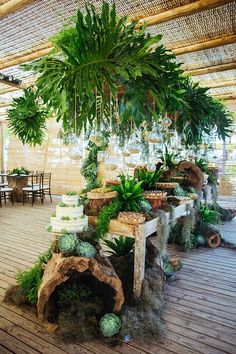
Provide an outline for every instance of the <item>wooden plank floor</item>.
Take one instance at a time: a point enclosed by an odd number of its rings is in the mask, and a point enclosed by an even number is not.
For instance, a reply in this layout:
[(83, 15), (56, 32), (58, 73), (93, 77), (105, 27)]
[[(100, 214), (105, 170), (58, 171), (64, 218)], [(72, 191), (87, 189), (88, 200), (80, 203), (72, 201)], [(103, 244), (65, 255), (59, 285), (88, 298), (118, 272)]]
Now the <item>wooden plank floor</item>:
[[(165, 339), (161, 342), (155, 341), (150, 345), (142, 347), (135, 343), (110, 348), (98, 342), (92, 342), (81, 345), (77, 344), (63, 344), (55, 334), (46, 333), (44, 329), (35, 316), (14, 306), (7, 305), (1, 301), (8, 284), (14, 284), (15, 273), (32, 265), (38, 255), (46, 249), (53, 237), (44, 228), (48, 222), (51, 214), (55, 209), (55, 203), (46, 202), (44, 206), (39, 205), (32, 207), (28, 205), (4, 206), (0, 211), (0, 354), (9, 353), (26, 354), (43, 353), (52, 354), (50, 353), (111, 354), (117, 353), (130, 354), (146, 353), (155, 354), (189, 354), (200, 353), (205, 354), (236, 353), (236, 249), (220, 248), (213, 250), (203, 248), (188, 254), (181, 254), (184, 264), (183, 270), (177, 273), (177, 279), (167, 285), (165, 290), (166, 304), (163, 316), (166, 327)], [(223, 234), (236, 242), (236, 220), (222, 226)]]

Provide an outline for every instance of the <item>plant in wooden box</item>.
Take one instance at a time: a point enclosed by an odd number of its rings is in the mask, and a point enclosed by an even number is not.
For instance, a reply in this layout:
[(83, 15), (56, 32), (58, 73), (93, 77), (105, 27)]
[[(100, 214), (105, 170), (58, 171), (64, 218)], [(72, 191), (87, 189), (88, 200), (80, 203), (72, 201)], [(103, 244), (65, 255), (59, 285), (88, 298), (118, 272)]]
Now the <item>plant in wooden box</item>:
[(8, 111), (8, 115), (7, 119), (10, 130), (21, 140), (23, 144), (28, 144), (34, 146), (38, 144), (41, 145), (43, 141), (45, 133), (46, 127), (46, 121), (49, 116), (49, 110), (39, 103), (39, 99), (30, 87), (26, 89), (24, 89), (24, 95), (18, 98), (14, 98), (11, 106), (12, 108)]
[(127, 177), (124, 175), (120, 175), (120, 184), (115, 186), (110, 187), (117, 193), (117, 198), (115, 198), (113, 202), (106, 206), (102, 208), (98, 216), (98, 220), (96, 228), (97, 239), (105, 237), (108, 231), (109, 227), (109, 223), (111, 219), (116, 217), (120, 211), (128, 211), (137, 212), (141, 210), (141, 206), (140, 204), (144, 199), (142, 193), (143, 191), (141, 187), (142, 182), (137, 182), (135, 178)]

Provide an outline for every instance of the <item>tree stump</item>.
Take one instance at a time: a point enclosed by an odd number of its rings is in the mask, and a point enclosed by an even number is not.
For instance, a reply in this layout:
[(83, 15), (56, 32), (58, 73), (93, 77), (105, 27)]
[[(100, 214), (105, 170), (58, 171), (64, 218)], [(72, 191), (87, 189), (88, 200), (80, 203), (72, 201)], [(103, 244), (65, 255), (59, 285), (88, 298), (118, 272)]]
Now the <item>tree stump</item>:
[(28, 181), (28, 177), (26, 176), (7, 176), (8, 184), (8, 186), (14, 190), (14, 198), (15, 202), (22, 202), (23, 200), (23, 190), (21, 190), (25, 187), (27, 187)]
[(48, 319), (51, 305), (50, 302), (50, 298), (57, 286), (69, 279), (68, 274), (69, 270), (74, 270), (80, 273), (90, 270), (92, 275), (100, 281), (105, 283), (115, 290), (113, 313), (119, 312), (124, 302), (124, 297), (122, 283), (116, 274), (113, 267), (107, 263), (107, 265), (99, 263), (95, 258), (77, 257), (78, 256), (65, 257), (60, 253), (54, 253), (52, 259), (47, 263), (40, 287), (38, 291), (38, 300), (37, 307), (39, 320), (48, 324)]
[(201, 191), (203, 186), (204, 178), (204, 177), (203, 173), (199, 167), (192, 163), (188, 161), (181, 161), (178, 166), (178, 171), (180, 172), (184, 172), (188, 178), (188, 183), (198, 191)]

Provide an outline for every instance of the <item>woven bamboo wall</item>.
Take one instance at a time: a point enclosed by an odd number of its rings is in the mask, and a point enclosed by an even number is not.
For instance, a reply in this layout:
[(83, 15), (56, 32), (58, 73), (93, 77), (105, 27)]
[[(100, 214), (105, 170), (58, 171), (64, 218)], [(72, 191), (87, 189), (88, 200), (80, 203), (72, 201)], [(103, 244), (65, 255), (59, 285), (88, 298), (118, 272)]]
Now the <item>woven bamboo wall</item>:
[[(33, 171), (43, 171), (52, 173), (52, 190), (54, 194), (61, 194), (72, 190), (79, 191), (86, 185), (80, 171), (81, 167), (81, 161), (71, 159), (68, 154), (68, 149), (57, 136), (60, 126), (54, 119), (50, 119), (48, 124), (47, 135), (42, 145), (33, 148), (23, 144), (13, 135), (10, 136), (8, 151), (8, 158), (7, 169), (12, 169), (19, 166), (23, 166)], [(99, 165), (99, 177), (103, 182), (107, 179), (114, 178), (123, 170), (122, 165), (112, 172), (102, 161)], [(113, 155), (117, 160), (119, 159), (122, 163), (120, 154), (115, 154), (113, 151)]]
[(61, 194), (72, 189), (78, 191), (84, 186), (84, 182), (80, 172), (80, 162), (72, 160), (68, 155), (68, 148), (63, 145), (57, 137), (59, 126), (52, 118), (49, 121), (46, 139), (42, 145), (34, 148), (22, 144), (15, 136), (11, 135), (10, 138), (8, 153), (8, 160), (7, 169), (12, 169), (18, 166), (24, 166), (31, 170), (35, 171), (38, 170), (52, 173), (52, 191), (56, 194)]

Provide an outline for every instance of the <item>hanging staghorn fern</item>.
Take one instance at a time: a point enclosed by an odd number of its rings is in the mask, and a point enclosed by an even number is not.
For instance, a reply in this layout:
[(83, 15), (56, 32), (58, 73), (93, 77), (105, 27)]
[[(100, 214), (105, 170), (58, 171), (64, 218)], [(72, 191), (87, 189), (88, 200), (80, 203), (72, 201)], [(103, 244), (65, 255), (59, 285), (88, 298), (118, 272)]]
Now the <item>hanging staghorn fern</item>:
[(49, 115), (49, 110), (44, 108), (43, 106), (39, 104), (39, 100), (35, 93), (30, 88), (24, 89), (24, 95), (18, 98), (13, 99), (12, 108), (8, 112), (7, 122), (10, 129), (13, 133), (15, 135), (21, 140), (23, 144), (36, 145), (41, 145), (43, 141), (45, 135), (46, 125), (46, 121)]

